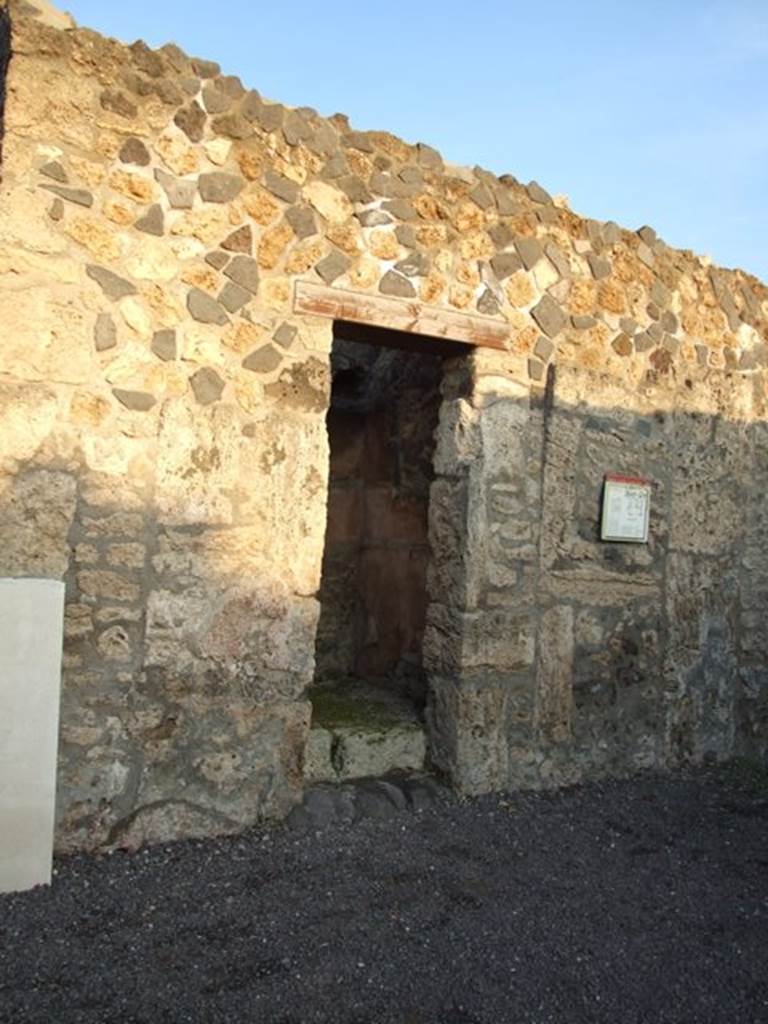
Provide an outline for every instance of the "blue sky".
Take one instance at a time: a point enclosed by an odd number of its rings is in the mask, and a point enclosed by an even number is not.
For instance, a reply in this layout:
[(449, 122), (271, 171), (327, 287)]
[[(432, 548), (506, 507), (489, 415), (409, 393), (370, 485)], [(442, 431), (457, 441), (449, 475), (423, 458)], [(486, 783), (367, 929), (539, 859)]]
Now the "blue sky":
[(586, 2), (485, 0), (463, 5), (446, 0), (349, 0), (279, 3), (251, 0), (219, 0), (214, 4), (177, 0), (132, 0), (130, 4), (88, 0), (59, 0), (80, 23), (129, 42), (141, 37), (154, 47), (172, 39), (190, 54), (213, 59), (268, 98), (317, 108), (323, 114), (346, 112), (355, 127), (385, 129), (412, 141), (429, 142), (450, 161), (511, 173), (524, 182), (535, 179), (553, 193), (565, 193), (579, 213), (635, 227), (650, 223), (669, 244), (711, 256), (719, 264), (744, 268), (768, 281), (768, 0), (694, 0)]

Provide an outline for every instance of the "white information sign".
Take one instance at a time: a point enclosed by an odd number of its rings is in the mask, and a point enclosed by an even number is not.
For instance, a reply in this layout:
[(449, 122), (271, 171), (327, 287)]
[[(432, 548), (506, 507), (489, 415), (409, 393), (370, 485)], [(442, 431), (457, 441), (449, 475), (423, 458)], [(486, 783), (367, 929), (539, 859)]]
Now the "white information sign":
[(609, 474), (605, 476), (602, 511), (601, 540), (647, 544), (650, 506), (651, 486), (650, 481), (640, 478), (623, 476), (616, 474)]

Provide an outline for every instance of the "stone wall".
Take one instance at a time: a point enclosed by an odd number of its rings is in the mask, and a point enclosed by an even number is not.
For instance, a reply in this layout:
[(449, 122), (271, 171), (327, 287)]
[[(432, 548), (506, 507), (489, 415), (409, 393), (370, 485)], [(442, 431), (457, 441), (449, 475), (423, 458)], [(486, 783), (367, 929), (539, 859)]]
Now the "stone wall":
[[(724, 271), (664, 244), (649, 227), (633, 231), (581, 217), (536, 184), (446, 164), (434, 149), (267, 101), (210, 62), (185, 56), (177, 47), (126, 46), (77, 27), (42, 0), (11, 2), (12, 57), (7, 74), (0, 227), (0, 576), (47, 576), (66, 580), (67, 602), (59, 789), (59, 844), (64, 849), (229, 829), (285, 813), (301, 792), (327, 499), (330, 319), (297, 313), (293, 286), (302, 280), (367, 297), (406, 299), (413, 319), (464, 316), (478, 336), (504, 336), (502, 350), (481, 347), (446, 364), (430, 508), (430, 603), (424, 653), (431, 684), (432, 758), (462, 791), (562, 782), (586, 775), (766, 749), (765, 618), (768, 568), (762, 545), (768, 289), (742, 271)], [(596, 535), (602, 474), (623, 469), (654, 479), (650, 545), (600, 544)]]

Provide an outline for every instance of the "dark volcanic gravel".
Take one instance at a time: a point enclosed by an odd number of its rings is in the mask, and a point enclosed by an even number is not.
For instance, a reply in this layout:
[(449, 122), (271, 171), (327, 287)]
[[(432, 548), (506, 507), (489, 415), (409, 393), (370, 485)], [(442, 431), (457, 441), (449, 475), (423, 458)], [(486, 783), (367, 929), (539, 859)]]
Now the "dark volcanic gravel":
[(577, 1022), (711, 1024), (768, 1022), (768, 800), (715, 776), (659, 777), (581, 787), (553, 795), (488, 798), (313, 832), (273, 828), (230, 839), (181, 843), (98, 859), (81, 856), (61, 860), (53, 888), (0, 898), (0, 1021), (9, 1022), (152, 1024), (167, 1022), (446, 1024)]

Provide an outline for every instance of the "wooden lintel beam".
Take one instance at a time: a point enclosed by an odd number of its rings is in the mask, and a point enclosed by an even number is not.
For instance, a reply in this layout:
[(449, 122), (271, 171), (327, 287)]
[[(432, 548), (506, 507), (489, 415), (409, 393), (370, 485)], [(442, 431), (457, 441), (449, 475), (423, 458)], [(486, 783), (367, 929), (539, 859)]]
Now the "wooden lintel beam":
[(451, 340), (478, 347), (506, 350), (511, 335), (506, 324), (483, 317), (429, 306), (413, 300), (358, 293), (303, 281), (296, 281), (293, 312), (408, 332), (429, 337)]

